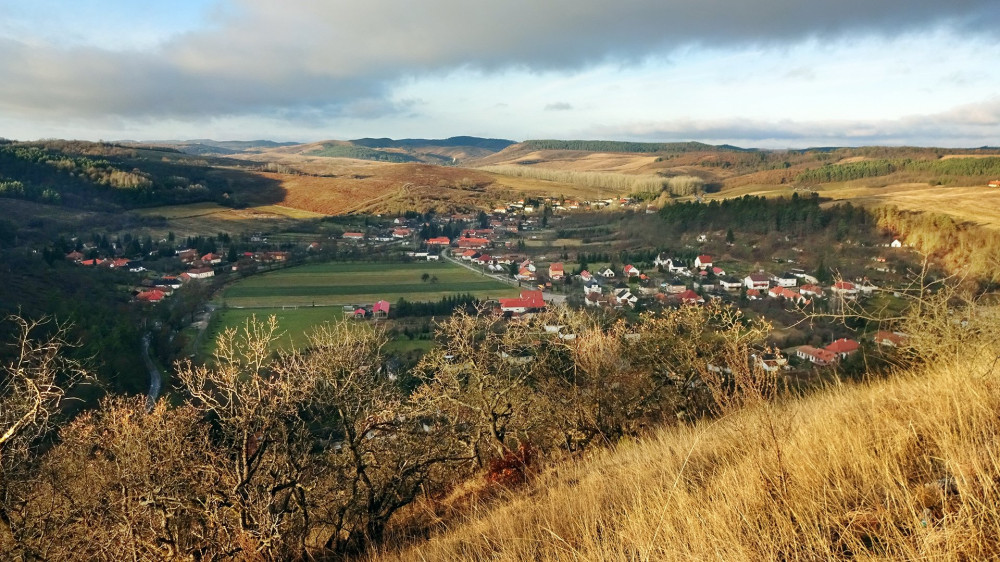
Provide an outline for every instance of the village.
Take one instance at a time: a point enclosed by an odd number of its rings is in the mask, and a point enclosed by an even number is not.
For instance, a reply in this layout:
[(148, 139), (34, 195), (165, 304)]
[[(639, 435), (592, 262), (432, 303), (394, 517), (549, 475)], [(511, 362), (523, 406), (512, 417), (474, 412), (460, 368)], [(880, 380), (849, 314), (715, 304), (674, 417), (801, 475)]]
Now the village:
[[(209, 252), (161, 240), (142, 254), (127, 255), (118, 240), (102, 249), (86, 243), (64, 257), (82, 266), (127, 271), (133, 281), (132, 296), (137, 305), (157, 305), (191, 284), (207, 286), (210, 294), (230, 282), (260, 273), (312, 263), (374, 260), (386, 263), (458, 264), (520, 294), (484, 301), (511, 319), (541, 311), (553, 303), (626, 317), (667, 307), (701, 306), (710, 301), (727, 302), (776, 324), (774, 347), (782, 351), (765, 362), (768, 368), (792, 369), (789, 364), (823, 369), (848, 359), (867, 341), (877, 349), (903, 346), (907, 335), (875, 329), (862, 334), (833, 323), (810, 333), (795, 323), (817, 311), (827, 314), (870, 300), (892, 298), (907, 249), (897, 237), (884, 236), (874, 244), (840, 243), (853, 257), (842, 271), (819, 272), (799, 246), (809, 246), (809, 240), (777, 238), (771, 259), (744, 260), (737, 257), (739, 246), (732, 231), (687, 232), (669, 239), (656, 235), (655, 223), (663, 220), (640, 201), (625, 197), (593, 202), (548, 197), (504, 202), (487, 211), (443, 214), (408, 213), (394, 217), (340, 217), (314, 225), (308, 233), (246, 233), (206, 245), (204, 240), (184, 240)], [(387, 320), (398, 315), (388, 300), (375, 298), (367, 302), (341, 303), (342, 315), (357, 320)], [(653, 232), (640, 239), (624, 240), (618, 229), (651, 228)], [(755, 253), (765, 241), (755, 238), (750, 251)], [(424, 275), (429, 290), (437, 278)], [(420, 301), (420, 294), (405, 298)]]

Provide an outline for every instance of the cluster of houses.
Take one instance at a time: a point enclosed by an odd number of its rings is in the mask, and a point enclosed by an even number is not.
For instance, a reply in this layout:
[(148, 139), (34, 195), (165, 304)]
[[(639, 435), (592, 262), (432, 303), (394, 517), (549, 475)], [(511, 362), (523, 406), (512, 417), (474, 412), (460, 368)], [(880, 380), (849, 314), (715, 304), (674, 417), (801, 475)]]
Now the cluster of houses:
[[(705, 302), (705, 295), (745, 292), (746, 297), (751, 300), (769, 298), (782, 299), (800, 305), (809, 305), (813, 299), (831, 296), (845, 300), (852, 300), (875, 291), (876, 287), (866, 281), (857, 284), (849, 281), (839, 281), (827, 287), (821, 286), (816, 278), (799, 269), (779, 274), (771, 274), (761, 271), (751, 273), (741, 278), (729, 275), (722, 268), (715, 265), (711, 255), (698, 255), (689, 268), (688, 261), (660, 254), (653, 263), (671, 277), (656, 285), (651, 278), (631, 264), (624, 266), (620, 272), (605, 268), (595, 273), (583, 271), (579, 274), (586, 306), (611, 307), (633, 306), (644, 296), (663, 303), (699, 304)], [(554, 279), (563, 278), (562, 263), (550, 265), (550, 277)], [(522, 279), (535, 279), (527, 272), (522, 272)], [(560, 277), (553, 276), (552, 268), (557, 268)], [(612, 283), (619, 283), (618, 287), (611, 288)], [(631, 282), (623, 287), (622, 280)]]
[(384, 300), (380, 300), (375, 303), (370, 305), (344, 305), (343, 312), (345, 316), (356, 320), (375, 319), (375, 320), (388, 318), (390, 309), (390, 303)]

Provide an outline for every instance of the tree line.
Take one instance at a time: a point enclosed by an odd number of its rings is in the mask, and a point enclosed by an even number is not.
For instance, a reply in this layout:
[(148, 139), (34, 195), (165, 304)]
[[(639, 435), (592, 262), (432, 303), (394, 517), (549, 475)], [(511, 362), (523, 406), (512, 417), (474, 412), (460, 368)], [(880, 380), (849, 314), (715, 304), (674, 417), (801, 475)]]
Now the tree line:
[(664, 206), (660, 211), (660, 215), (675, 232), (722, 230), (730, 229), (755, 234), (777, 232), (805, 236), (831, 229), (838, 240), (843, 239), (850, 234), (860, 235), (871, 231), (875, 225), (873, 218), (866, 210), (847, 203), (823, 208), (818, 194), (802, 197), (795, 193), (789, 198), (768, 198), (748, 195), (738, 198), (700, 202), (682, 202)]
[(921, 172), (940, 176), (959, 177), (983, 177), (991, 179), (1000, 177), (1000, 156), (999, 157), (955, 158), (932, 160), (902, 159), (877, 159), (841, 164), (827, 164), (819, 168), (807, 170), (797, 175), (795, 180), (803, 184), (847, 181), (872, 177), (886, 176), (896, 172)]

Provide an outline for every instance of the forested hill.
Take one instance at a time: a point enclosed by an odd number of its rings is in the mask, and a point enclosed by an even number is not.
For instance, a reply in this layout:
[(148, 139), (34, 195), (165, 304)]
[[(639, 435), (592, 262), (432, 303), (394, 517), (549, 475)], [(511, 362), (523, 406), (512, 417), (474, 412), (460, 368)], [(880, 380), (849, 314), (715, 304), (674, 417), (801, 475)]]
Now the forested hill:
[(248, 165), (244, 162), (190, 156), (170, 148), (141, 148), (115, 144), (72, 141), (15, 142), (0, 142), (0, 196), (88, 209), (128, 208), (146, 206), (212, 201), (228, 204), (247, 200), (270, 202), (281, 199), (280, 189), (267, 179), (236, 167)]

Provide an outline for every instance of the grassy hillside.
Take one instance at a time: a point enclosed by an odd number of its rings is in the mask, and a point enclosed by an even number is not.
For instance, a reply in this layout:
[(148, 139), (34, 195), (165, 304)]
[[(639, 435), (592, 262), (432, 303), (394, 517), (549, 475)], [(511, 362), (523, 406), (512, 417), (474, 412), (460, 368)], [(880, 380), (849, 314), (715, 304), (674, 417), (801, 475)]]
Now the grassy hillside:
[[(372, 560), (429, 561), (462, 560), (827, 560), (986, 560), (1000, 556), (1000, 431), (997, 347), (968, 339), (956, 355), (945, 355), (925, 368), (897, 373), (886, 380), (854, 385), (838, 385), (808, 397), (736, 411), (717, 420), (664, 429), (641, 441), (626, 441), (587, 457), (562, 462), (539, 474), (527, 487), (501, 493), (498, 502), (477, 502), (457, 493), (446, 500), (428, 501), (416, 512), (436, 531), (431, 538), (403, 551), (370, 556)], [(983, 326), (996, 325), (996, 310)]]

